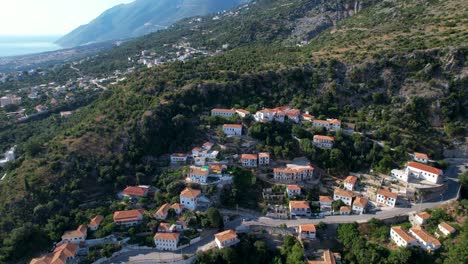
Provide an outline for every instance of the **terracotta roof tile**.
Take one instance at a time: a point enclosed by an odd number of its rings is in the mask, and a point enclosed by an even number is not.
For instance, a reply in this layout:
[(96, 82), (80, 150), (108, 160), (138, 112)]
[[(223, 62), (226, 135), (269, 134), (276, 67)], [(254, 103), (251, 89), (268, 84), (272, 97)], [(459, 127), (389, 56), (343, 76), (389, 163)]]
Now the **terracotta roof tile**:
[(397, 233), (400, 237), (408, 243), (415, 243), (416, 241), (417, 240), (413, 237), (405, 230), (400, 226), (394, 226), (390, 228)]
[(201, 191), (196, 189), (193, 189), (188, 188), (184, 189), (181, 193), (180, 196), (189, 198), (193, 198), (191, 199), (198, 197), (201, 193)]
[(415, 162), (408, 162), (408, 167), (412, 167), (420, 170), (435, 174), (442, 174), (443, 171), (437, 168), (433, 167), (423, 164)]
[(215, 238), (221, 242), (222, 244), (225, 241), (237, 238), (237, 235), (235, 231), (230, 229), (231, 230), (228, 230), (215, 234)]

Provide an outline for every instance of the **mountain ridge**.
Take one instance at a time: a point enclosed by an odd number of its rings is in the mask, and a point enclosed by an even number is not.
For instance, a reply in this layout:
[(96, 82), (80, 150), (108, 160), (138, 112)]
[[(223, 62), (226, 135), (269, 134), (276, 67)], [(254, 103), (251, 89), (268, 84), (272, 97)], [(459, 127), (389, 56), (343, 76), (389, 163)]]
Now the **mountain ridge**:
[(221, 1), (213, 0), (163, 0), (155, 2), (154, 0), (138, 0), (128, 4), (121, 4), (113, 7), (105, 11), (99, 16), (86, 25), (80, 26), (71, 32), (56, 41), (56, 43), (63, 47), (70, 47), (99, 42), (113, 40), (129, 39), (150, 33), (167, 27), (179, 20), (188, 17), (207, 14), (222, 11), (250, 1), (251, 0), (225, 0)]

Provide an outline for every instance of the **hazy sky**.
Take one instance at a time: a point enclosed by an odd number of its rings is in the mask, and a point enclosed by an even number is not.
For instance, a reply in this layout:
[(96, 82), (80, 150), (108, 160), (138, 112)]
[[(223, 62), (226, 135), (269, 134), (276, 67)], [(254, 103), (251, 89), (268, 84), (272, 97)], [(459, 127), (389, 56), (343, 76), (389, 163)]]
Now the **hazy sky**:
[(87, 23), (107, 9), (118, 4), (132, 2), (135, 0), (0, 0), (0, 35), (64, 35), (80, 25)]

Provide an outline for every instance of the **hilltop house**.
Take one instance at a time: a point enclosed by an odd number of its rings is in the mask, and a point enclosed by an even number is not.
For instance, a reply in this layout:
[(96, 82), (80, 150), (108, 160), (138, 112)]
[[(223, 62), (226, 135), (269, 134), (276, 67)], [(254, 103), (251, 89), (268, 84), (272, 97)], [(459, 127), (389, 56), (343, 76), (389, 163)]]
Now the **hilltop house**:
[(70, 264), (75, 262), (75, 258), (79, 249), (79, 245), (74, 243), (64, 243), (54, 249), (52, 253), (47, 254), (38, 258), (35, 258), (30, 261), (30, 264)]
[(382, 205), (391, 207), (395, 207), (397, 199), (397, 194), (393, 193), (389, 190), (384, 188), (382, 188), (378, 190), (376, 200), (377, 203)]
[(102, 215), (96, 215), (95, 217), (91, 219), (89, 225), (88, 223), (88, 227), (91, 231), (95, 231), (100, 228), (99, 227), (101, 223), (104, 218)]
[(204, 167), (190, 166), (189, 175), (190, 182), (201, 183), (206, 183), (210, 172), (209, 171), (209, 167)]
[(392, 226), (390, 232), (390, 236), (393, 241), (400, 247), (416, 246), (418, 245), (417, 240), (413, 237), (405, 230), (400, 226)]
[(292, 164), (287, 164), (287, 168), (276, 168), (273, 170), (274, 176), (274, 180), (279, 182), (290, 183), (296, 183), (298, 182), (311, 180), (313, 177), (314, 169), (311, 165), (304, 166)]
[(361, 214), (365, 213), (367, 207), (368, 201), (368, 199), (364, 197), (356, 197), (353, 203), (352, 210), (353, 213), (357, 214)]
[(287, 185), (286, 190), (287, 196), (289, 197), (293, 197), (301, 194), (301, 187), (297, 185)]
[(219, 116), (225, 118), (229, 118), (236, 114), (236, 110), (234, 109), (218, 109), (216, 108), (211, 110), (211, 116)]
[(353, 199), (355, 196), (355, 194), (353, 192), (346, 190), (338, 188), (336, 188), (334, 192), (333, 200), (342, 200), (345, 205), (351, 206), (352, 204)]
[(177, 250), (179, 241), (180, 235), (179, 233), (171, 233), (173, 232), (163, 233), (159, 232), (154, 235), (154, 242), (156, 249), (161, 250), (169, 250), (167, 251), (173, 250)]
[(308, 239), (315, 240), (316, 238), (316, 228), (314, 224), (301, 224), (300, 226), (299, 224), (298, 231), (299, 237), (301, 240)]
[(332, 149), (333, 147), (334, 142), (334, 138), (329, 136), (318, 135), (314, 135), (313, 138), (313, 145), (319, 148), (326, 149)]
[(225, 135), (232, 136), (238, 136), (242, 135), (242, 125), (240, 124), (224, 124), (223, 127), (223, 131)]
[(429, 162), (429, 158), (427, 154), (415, 152), (413, 155), (414, 160), (421, 163), (427, 163)]
[(353, 191), (354, 188), (357, 182), (358, 178), (355, 176), (348, 176), (344, 181), (344, 185), (345, 189), (350, 190), (348, 191)]
[(350, 215), (352, 210), (350, 206), (341, 206), (340, 209), (340, 215)]
[(328, 196), (319, 196), (319, 198), (320, 210), (323, 211), (331, 210), (333, 201), (332, 197)]
[(173, 163), (186, 163), (187, 161), (188, 156), (187, 154), (179, 153), (175, 153), (170, 156), (171, 162), (171, 163), (175, 164)]
[(181, 192), (180, 197), (180, 203), (182, 207), (187, 209), (193, 212), (196, 208), (198, 203), (198, 199), (201, 195), (201, 191), (196, 189), (186, 188)]
[(391, 171), (391, 176), (407, 183), (410, 176), (414, 178), (427, 181), (435, 184), (439, 183), (443, 175), (443, 171), (437, 168), (427, 165), (415, 162), (408, 162), (407, 166), (405, 170), (401, 170), (395, 169)]
[(80, 225), (76, 230), (66, 231), (62, 236), (62, 241), (67, 242), (80, 244), (78, 243), (85, 241), (87, 236), (87, 226), (83, 225)]
[(128, 186), (122, 191), (122, 195), (125, 197), (134, 198), (132, 199), (137, 199), (145, 197), (147, 197), (149, 191), (149, 187), (147, 186)]
[(265, 152), (262, 152), (258, 154), (258, 160), (259, 166), (268, 166), (270, 162), (270, 154)]
[(310, 122), (315, 119), (315, 117), (307, 112), (303, 114), (302, 115), (302, 120), (308, 122)]
[(168, 203), (165, 203), (157, 210), (153, 216), (155, 218), (159, 220), (165, 220), (167, 218), (168, 214), (168, 212), (171, 207)]
[(143, 219), (144, 211), (140, 209), (133, 209), (135, 210), (122, 211), (118, 211), (114, 212), (113, 217), (114, 223), (117, 225), (122, 225), (128, 227), (137, 225), (141, 223)]
[(419, 242), (419, 246), (423, 249), (427, 251), (433, 251), (438, 249), (441, 245), (440, 241), (438, 240), (423, 228), (420, 226), (415, 226), (411, 228), (410, 229), (410, 234)]
[(425, 224), (428, 219), (430, 219), (431, 215), (428, 213), (424, 211), (422, 212), (416, 213), (414, 216), (414, 221), (416, 225), (421, 225)]
[(243, 167), (254, 168), (252, 167), (257, 167), (258, 161), (258, 155), (256, 154), (242, 154), (241, 157), (241, 163)]
[(456, 232), (456, 229), (451, 226), (447, 223), (446, 222), (442, 222), (438, 225), (438, 229), (446, 236), (447, 236)]
[(290, 201), (289, 203), (289, 207), (291, 216), (310, 216), (311, 212), (309, 204), (307, 201)]
[(231, 230), (228, 230), (215, 234), (215, 242), (219, 249), (220, 249), (234, 245), (240, 242), (235, 231), (230, 229)]

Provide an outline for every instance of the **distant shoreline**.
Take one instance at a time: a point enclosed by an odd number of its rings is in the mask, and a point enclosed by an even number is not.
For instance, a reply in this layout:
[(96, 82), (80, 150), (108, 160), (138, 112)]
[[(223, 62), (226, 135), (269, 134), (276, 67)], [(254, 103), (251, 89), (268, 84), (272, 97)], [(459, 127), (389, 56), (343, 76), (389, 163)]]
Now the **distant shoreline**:
[(20, 36), (4, 35), (0, 35), (0, 57), (7, 57), (31, 54), (57, 50), (62, 49), (62, 47), (53, 43), (61, 37), (57, 35), (49, 36)]

